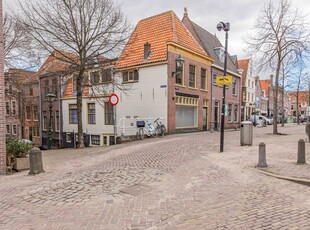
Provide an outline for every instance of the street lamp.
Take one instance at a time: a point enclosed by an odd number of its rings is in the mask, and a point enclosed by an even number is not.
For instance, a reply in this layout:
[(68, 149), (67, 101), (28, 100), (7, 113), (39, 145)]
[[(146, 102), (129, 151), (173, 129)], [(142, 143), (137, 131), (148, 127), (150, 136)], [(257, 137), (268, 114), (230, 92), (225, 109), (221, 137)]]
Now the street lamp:
[[(221, 22), (217, 24), (217, 30), (220, 31), (222, 30), (225, 31), (225, 46), (224, 65), (224, 76), (228, 75), (227, 74), (227, 56), (228, 38), (228, 32), (230, 29), (230, 23), (226, 22), (227, 23)], [(221, 128), (220, 147), (220, 152), (223, 152), (224, 150), (224, 128), (225, 110), (225, 99), (226, 87), (224, 84), (223, 89), (223, 96), (222, 105), (221, 124)]]
[(49, 110), (49, 119), (50, 117), (49, 122), (48, 135), (48, 139), (47, 148), (50, 149), (51, 149), (52, 143), (52, 115), (53, 101), (55, 101), (56, 95), (51, 93), (50, 93), (46, 95), (45, 100), (46, 101), (50, 104), (48, 104)]
[(180, 56), (182, 55), (179, 55), (177, 59), (176, 57), (175, 63), (176, 61), (176, 71), (171, 73), (173, 74), (172, 75), (173, 77), (182, 72), (183, 68), (184, 59)]

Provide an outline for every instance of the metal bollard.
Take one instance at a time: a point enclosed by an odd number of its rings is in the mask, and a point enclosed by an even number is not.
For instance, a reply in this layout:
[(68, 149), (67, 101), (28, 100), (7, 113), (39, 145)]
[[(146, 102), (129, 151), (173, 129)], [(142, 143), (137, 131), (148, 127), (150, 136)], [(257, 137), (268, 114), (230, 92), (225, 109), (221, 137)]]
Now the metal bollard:
[(268, 167), (266, 161), (266, 148), (265, 143), (261, 142), (259, 145), (259, 156), (258, 163), (257, 167)]
[(305, 150), (305, 141), (302, 139), (301, 138), (298, 142), (298, 150), (297, 163), (300, 164), (304, 164), (306, 163)]
[(33, 175), (43, 173), (45, 172), (43, 168), (42, 155), (42, 153), (40, 149), (35, 147), (30, 150), (30, 170), (28, 174), (31, 175)]

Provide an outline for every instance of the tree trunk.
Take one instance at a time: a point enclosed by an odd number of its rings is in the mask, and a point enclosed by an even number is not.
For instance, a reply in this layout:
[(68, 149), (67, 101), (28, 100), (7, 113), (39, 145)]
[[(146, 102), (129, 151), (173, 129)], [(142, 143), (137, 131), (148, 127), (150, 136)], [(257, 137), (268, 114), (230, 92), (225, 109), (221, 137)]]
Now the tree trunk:
[[(281, 65), (281, 63), (282, 62), (278, 61), (277, 70), (276, 69), (275, 83), (275, 87), (273, 92), (274, 96), (273, 101), (274, 101), (273, 110), (274, 110), (273, 117), (273, 134), (278, 134), (277, 126), (278, 118), (278, 106), (277, 102), (278, 97), (279, 77)], [(280, 57), (279, 60), (281, 60)]]
[(285, 118), (284, 114), (285, 110), (284, 109), (284, 74), (283, 72), (282, 87), (282, 113), (281, 126), (284, 127), (284, 116)]
[(77, 92), (76, 101), (77, 99), (77, 110), (78, 128), (78, 135), (77, 148), (84, 148), (83, 127), (83, 122), (82, 124), (83, 119), (82, 114), (82, 98), (83, 94), (82, 89), (82, 84), (84, 72), (84, 68), (80, 68), (78, 77), (77, 78), (76, 86)]

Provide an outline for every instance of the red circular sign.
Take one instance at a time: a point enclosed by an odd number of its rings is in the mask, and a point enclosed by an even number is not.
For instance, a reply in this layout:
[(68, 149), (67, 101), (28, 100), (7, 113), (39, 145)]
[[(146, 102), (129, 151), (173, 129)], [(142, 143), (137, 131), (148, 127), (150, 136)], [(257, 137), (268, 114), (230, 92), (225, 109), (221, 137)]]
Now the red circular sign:
[(115, 94), (112, 94), (109, 98), (109, 103), (113, 106), (117, 105), (119, 101), (119, 97)]

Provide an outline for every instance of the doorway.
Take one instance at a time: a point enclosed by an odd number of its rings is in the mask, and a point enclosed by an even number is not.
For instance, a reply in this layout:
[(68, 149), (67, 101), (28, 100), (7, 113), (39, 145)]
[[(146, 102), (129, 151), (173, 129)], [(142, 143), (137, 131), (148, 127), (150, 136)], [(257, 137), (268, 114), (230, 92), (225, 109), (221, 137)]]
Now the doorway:
[(220, 102), (216, 101), (214, 107), (214, 130), (217, 130), (218, 132), (219, 128), (218, 118), (219, 110), (219, 103)]
[(208, 118), (207, 120), (208, 108), (207, 107), (203, 107), (203, 131), (206, 131), (207, 130), (207, 126)]

